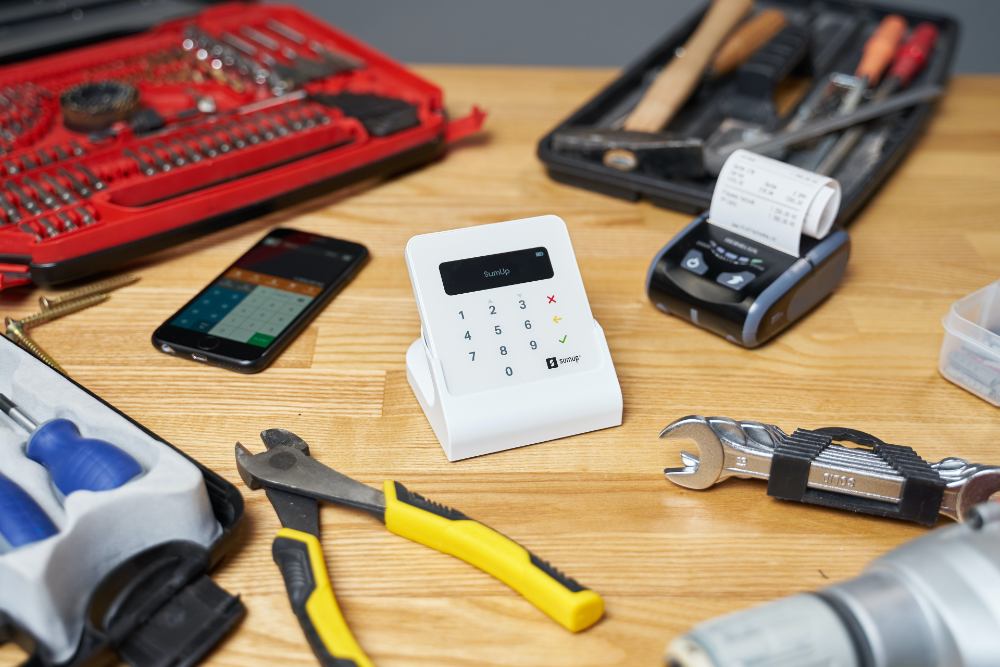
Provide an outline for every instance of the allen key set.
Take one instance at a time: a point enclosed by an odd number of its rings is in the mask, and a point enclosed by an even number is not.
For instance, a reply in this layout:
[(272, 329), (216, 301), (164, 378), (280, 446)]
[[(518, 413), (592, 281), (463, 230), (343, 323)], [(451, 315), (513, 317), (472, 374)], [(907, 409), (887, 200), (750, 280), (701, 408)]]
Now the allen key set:
[(485, 114), (476, 108), (465, 118), (448, 118), (441, 89), (353, 38), (296, 9), (234, 2), (212, 6), (127, 37), (116, 37), (39, 58), (28, 57), (0, 67), (0, 255), (0, 289), (31, 283), (47, 285), (79, 279), (246, 217), (230, 214), (325, 180), (338, 187), (357, 179), (382, 176), (424, 164), (440, 155), (448, 143), (480, 129)]

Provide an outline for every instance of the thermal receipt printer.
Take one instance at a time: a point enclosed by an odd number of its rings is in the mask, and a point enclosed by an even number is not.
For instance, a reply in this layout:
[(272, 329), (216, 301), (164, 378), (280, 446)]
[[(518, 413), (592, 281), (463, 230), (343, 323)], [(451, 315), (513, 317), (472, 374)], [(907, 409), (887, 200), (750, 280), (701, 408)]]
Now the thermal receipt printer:
[(835, 180), (747, 151), (737, 151), (728, 159), (719, 177), (709, 211), (690, 223), (655, 256), (647, 275), (647, 294), (658, 310), (677, 316), (747, 348), (757, 347), (794, 323), (830, 294), (842, 278), (850, 253), (850, 240), (845, 230), (833, 227), (840, 200), (840, 187)]

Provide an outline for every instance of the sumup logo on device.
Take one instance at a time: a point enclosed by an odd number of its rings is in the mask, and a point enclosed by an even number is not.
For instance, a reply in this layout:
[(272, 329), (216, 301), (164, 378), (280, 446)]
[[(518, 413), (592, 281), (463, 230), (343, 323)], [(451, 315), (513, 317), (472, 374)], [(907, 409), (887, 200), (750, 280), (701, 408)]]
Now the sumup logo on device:
[(561, 358), (553, 357), (546, 358), (546, 364), (548, 369), (555, 369), (562, 365), (573, 363), (578, 363), (580, 359), (580, 355)]
[(490, 271), (484, 271), (483, 274), (485, 278), (493, 278), (502, 276), (505, 277), (510, 275), (511, 271), (507, 268), (503, 268)]

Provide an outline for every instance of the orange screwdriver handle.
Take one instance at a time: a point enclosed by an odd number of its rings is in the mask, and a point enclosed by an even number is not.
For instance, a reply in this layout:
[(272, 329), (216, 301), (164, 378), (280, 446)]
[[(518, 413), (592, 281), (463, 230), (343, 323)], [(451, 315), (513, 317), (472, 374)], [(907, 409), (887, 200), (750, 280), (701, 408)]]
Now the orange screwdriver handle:
[(880, 79), (883, 73), (892, 61), (897, 49), (905, 34), (908, 26), (906, 20), (901, 16), (894, 13), (885, 17), (863, 46), (863, 54), (855, 72), (856, 76), (866, 78), (870, 86), (874, 87)]
[(937, 26), (925, 21), (917, 26), (909, 38), (900, 48), (895, 58), (890, 71), (890, 76), (898, 78), (900, 87), (906, 87), (914, 77), (926, 64), (937, 40), (939, 32)]

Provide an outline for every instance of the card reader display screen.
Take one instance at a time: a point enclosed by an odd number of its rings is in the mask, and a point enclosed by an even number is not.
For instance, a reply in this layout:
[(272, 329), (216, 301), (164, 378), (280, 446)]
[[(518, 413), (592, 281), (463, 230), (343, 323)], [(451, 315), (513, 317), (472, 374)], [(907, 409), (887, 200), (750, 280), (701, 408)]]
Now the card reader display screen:
[(451, 296), (495, 288), (537, 281), (552, 278), (554, 274), (548, 251), (543, 247), (532, 248), (441, 263), (439, 269), (445, 292)]
[(309, 243), (309, 236), (292, 234), (284, 237), (267, 237), (242, 257), (219, 278), (175, 316), (170, 325), (262, 348), (268, 347), (322, 292), (325, 286), (334, 281), (354, 261), (354, 256)]

